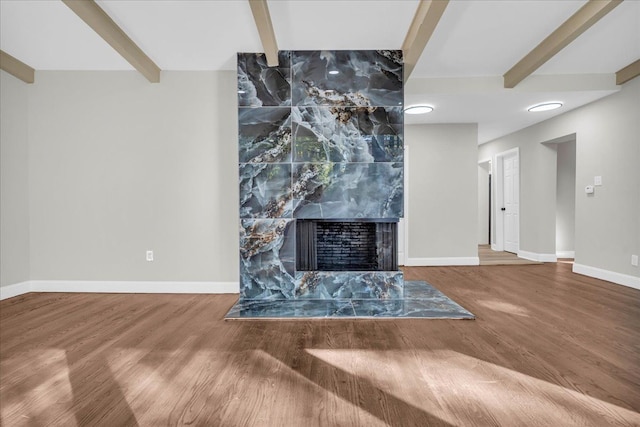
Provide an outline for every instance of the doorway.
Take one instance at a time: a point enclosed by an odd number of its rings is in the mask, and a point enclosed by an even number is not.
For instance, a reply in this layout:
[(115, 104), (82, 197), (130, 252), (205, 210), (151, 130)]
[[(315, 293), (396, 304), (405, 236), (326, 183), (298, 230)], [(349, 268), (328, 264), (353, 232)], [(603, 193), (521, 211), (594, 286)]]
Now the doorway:
[(575, 213), (576, 191), (576, 134), (572, 134), (555, 140), (552, 146), (555, 146), (557, 154), (556, 187), (556, 257), (561, 258), (571, 259), (575, 258)]
[(497, 154), (494, 159), (495, 170), (494, 201), (492, 212), (494, 213), (495, 223), (495, 245), (494, 250), (511, 252), (517, 254), (519, 250), (519, 206), (520, 198), (519, 149), (516, 148)]
[(492, 220), (491, 205), (491, 160), (485, 160), (478, 163), (478, 238), (477, 236), (478, 245), (485, 245), (487, 246), (491, 244), (491, 224)]

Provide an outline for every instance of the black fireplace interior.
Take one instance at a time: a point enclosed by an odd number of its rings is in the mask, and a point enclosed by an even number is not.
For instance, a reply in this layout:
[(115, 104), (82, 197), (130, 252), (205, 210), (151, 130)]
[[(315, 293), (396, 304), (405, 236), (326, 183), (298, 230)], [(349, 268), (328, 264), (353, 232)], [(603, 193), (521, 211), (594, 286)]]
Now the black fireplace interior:
[(296, 225), (296, 270), (302, 271), (398, 271), (396, 246), (397, 242), (397, 222), (337, 220), (324, 220), (297, 220)]

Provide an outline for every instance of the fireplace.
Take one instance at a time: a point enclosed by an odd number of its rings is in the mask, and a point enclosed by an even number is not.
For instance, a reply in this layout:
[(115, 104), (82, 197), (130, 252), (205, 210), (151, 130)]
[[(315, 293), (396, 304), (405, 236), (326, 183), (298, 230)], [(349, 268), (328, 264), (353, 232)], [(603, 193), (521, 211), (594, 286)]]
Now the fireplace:
[(397, 221), (403, 217), (404, 193), (403, 63), (401, 50), (279, 51), (277, 67), (270, 67), (263, 53), (238, 53), (238, 121), (240, 205), (240, 294), (243, 299), (267, 300), (310, 299), (395, 299), (403, 297), (404, 279), (397, 260)]
[(397, 223), (389, 220), (355, 220), (339, 219), (331, 220), (324, 219), (320, 220), (296, 220), (296, 270), (302, 271), (398, 271), (397, 254)]

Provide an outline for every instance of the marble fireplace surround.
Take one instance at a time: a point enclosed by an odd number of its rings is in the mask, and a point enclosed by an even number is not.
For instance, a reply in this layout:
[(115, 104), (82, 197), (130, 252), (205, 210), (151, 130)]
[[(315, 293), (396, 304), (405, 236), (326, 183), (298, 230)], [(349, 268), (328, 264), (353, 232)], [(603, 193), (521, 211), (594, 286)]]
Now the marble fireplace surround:
[[(309, 220), (395, 224), (403, 215), (403, 68), (401, 51), (280, 51), (278, 67), (267, 67), (264, 54), (238, 53), (238, 92), (240, 211), (240, 300), (344, 299), (402, 299), (404, 290), (403, 275), (396, 262), (380, 261), (383, 267), (329, 271), (301, 269), (296, 255), (298, 242), (296, 230)], [(396, 253), (386, 241), (374, 249), (380, 255)]]

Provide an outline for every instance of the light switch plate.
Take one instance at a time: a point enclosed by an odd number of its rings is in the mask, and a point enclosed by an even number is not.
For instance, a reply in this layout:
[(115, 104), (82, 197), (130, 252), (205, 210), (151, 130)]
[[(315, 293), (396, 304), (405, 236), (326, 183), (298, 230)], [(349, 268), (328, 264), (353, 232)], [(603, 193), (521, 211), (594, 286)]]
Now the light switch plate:
[(597, 186), (601, 186), (602, 184), (602, 176), (595, 176), (594, 179), (594, 185)]

